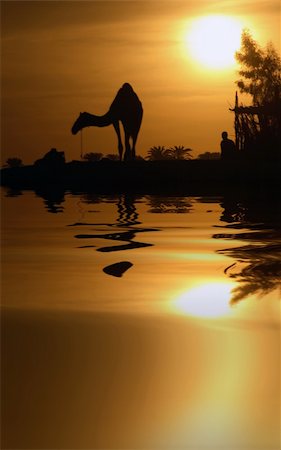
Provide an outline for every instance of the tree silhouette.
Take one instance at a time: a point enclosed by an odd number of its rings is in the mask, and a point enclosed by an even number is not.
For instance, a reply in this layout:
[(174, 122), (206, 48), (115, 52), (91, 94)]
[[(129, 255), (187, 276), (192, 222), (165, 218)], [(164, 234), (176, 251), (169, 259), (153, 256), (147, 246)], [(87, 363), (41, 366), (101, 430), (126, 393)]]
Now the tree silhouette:
[(239, 88), (241, 93), (246, 93), (252, 96), (253, 105), (257, 106), (272, 102), (281, 96), (281, 60), (277, 52), (271, 43), (268, 43), (266, 47), (263, 50), (252, 37), (248, 30), (244, 30), (242, 34), (241, 49), (236, 54), (237, 61), (242, 65), (242, 69), (239, 71), (239, 75), (243, 78), (235, 82)]
[(192, 156), (190, 154), (191, 151), (192, 153), (192, 149), (188, 148), (186, 148), (183, 146), (176, 146), (169, 148), (168, 151), (170, 158), (170, 159), (181, 160), (187, 160), (192, 159)]
[(267, 159), (275, 160), (280, 158), (281, 117), (280, 113), (281, 105), (281, 60), (272, 44), (269, 42), (265, 48), (261, 48), (252, 37), (248, 30), (244, 30), (242, 34), (242, 41), (241, 48), (236, 54), (236, 59), (243, 66), (239, 73), (242, 78), (236, 82), (239, 88), (241, 93), (249, 94), (252, 98), (252, 104), (249, 106), (239, 105), (237, 92), (236, 95), (235, 108), (231, 110), (235, 112), (235, 131), (237, 148), (242, 151), (241, 155), (249, 159), (253, 158), (262, 160)]
[(167, 149), (163, 146), (152, 146), (148, 151), (148, 156), (145, 158), (151, 161), (162, 160), (166, 160), (171, 159), (169, 150)]
[(23, 165), (23, 163), (21, 159), (17, 157), (11, 157), (7, 159), (5, 165), (11, 168), (15, 167), (19, 167)]

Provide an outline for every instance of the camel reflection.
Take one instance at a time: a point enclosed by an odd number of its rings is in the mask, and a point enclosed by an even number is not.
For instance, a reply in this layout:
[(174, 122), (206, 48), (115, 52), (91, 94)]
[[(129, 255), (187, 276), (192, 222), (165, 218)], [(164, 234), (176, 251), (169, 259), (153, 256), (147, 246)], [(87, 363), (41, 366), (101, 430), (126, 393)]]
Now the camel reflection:
[(225, 197), (222, 202), (223, 212), (221, 216), (221, 220), (228, 223), (229, 233), (215, 233), (212, 238), (218, 239), (222, 238), (243, 241), (245, 245), (233, 248), (222, 249), (217, 252), (223, 254), (235, 259), (236, 263), (232, 264), (225, 269), (226, 274), (237, 282), (237, 287), (233, 290), (231, 302), (233, 304), (242, 300), (251, 295), (259, 296), (274, 292), (275, 297), (281, 298), (281, 215), (280, 202), (272, 198), (260, 198), (254, 201), (252, 197), (245, 197), (241, 200), (237, 201), (234, 197)]
[(154, 229), (136, 229), (138, 230), (133, 230), (122, 232), (111, 233), (99, 234), (78, 234), (73, 237), (80, 239), (102, 239), (115, 241), (128, 242), (125, 244), (117, 245), (111, 246), (113, 245), (102, 247), (97, 248), (97, 251), (102, 252), (113, 252), (133, 249), (152, 246), (153, 244), (137, 242), (133, 240), (135, 239), (137, 233), (142, 233), (148, 231), (158, 231)]
[(129, 194), (125, 194), (127, 195), (120, 196), (117, 203), (118, 215), (118, 217), (117, 222), (118, 222), (120, 226), (129, 226), (134, 225), (142, 223), (138, 221), (138, 215), (139, 217), (135, 204), (136, 200), (137, 202), (137, 198), (135, 195)]
[[(88, 205), (95, 204), (99, 204), (103, 202), (117, 204), (117, 218), (116, 223), (120, 226), (129, 226), (139, 224), (138, 217), (139, 215), (136, 208), (135, 204), (138, 200), (137, 196), (133, 194), (116, 195), (110, 196), (109, 195), (103, 196), (96, 194), (87, 192), (81, 195), (81, 202)], [(89, 209), (87, 212), (90, 213), (99, 211)]]
[[(105, 233), (89, 233), (77, 234), (73, 237), (77, 239), (82, 239), (88, 242), (90, 239), (98, 240), (102, 239), (112, 241), (117, 241), (122, 243), (118, 245), (103, 246), (96, 248), (96, 251), (109, 253), (110, 252), (115, 252), (153, 246), (153, 244), (135, 241), (135, 239), (138, 234), (152, 231), (159, 231), (153, 228), (135, 227), (135, 225), (140, 225), (141, 223), (138, 219), (139, 215), (135, 204), (138, 198), (134, 195), (128, 194), (117, 196), (107, 197), (107, 201), (117, 205), (117, 218), (115, 223), (99, 224), (78, 222), (70, 225), (71, 226), (81, 227), (90, 226), (95, 226), (97, 231), (99, 231), (98, 227), (101, 225), (105, 225), (109, 227), (117, 227), (117, 231)], [(87, 194), (87, 197), (82, 197), (81, 200), (89, 204), (91, 200), (90, 194)], [(97, 246), (88, 244), (78, 248), (95, 247)], [(99, 199), (94, 195), (93, 202), (98, 203)], [(120, 226), (123, 230), (126, 226), (126, 230), (119, 231)]]

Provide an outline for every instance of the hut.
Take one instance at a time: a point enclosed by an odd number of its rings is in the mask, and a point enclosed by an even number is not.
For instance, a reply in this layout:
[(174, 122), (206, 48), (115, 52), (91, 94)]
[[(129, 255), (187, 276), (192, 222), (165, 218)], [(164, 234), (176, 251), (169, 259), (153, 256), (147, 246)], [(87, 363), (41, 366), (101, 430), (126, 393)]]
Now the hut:
[(236, 91), (235, 100), (235, 107), (229, 110), (235, 113), (234, 123), (236, 146), (240, 153), (244, 158), (255, 159), (281, 159), (281, 98), (277, 95), (273, 101), (262, 105), (250, 106), (239, 105), (238, 96)]

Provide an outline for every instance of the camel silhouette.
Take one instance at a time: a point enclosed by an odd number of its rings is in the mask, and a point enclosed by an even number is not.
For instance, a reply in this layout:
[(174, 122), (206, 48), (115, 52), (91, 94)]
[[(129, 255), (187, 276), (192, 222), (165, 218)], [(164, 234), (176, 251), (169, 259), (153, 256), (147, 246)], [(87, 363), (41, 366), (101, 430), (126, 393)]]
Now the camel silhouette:
[[(122, 160), (123, 148), (119, 124), (119, 120), (122, 123), (125, 136), (125, 149), (124, 160), (134, 159), (136, 154), (136, 143), (142, 120), (143, 112), (142, 105), (138, 97), (129, 83), (125, 83), (119, 90), (107, 113), (101, 116), (94, 115), (86, 112), (80, 113), (71, 130), (74, 135), (83, 128), (91, 126), (104, 127), (111, 125), (113, 125), (118, 139), (118, 149), (120, 162)], [(130, 144), (130, 139), (132, 139), (132, 147)]]

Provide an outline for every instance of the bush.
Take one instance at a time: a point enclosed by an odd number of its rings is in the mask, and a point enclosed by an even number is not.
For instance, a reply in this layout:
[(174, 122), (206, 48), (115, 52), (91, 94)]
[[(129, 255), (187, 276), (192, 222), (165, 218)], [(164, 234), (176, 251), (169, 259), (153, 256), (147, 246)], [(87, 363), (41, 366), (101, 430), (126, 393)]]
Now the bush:
[(95, 162), (101, 160), (101, 159), (103, 156), (103, 154), (101, 153), (97, 153), (91, 152), (83, 155), (82, 159), (88, 162)]
[(11, 157), (7, 159), (5, 164), (6, 166), (11, 168), (15, 167), (19, 167), (23, 165), (23, 163), (21, 159), (17, 157)]

